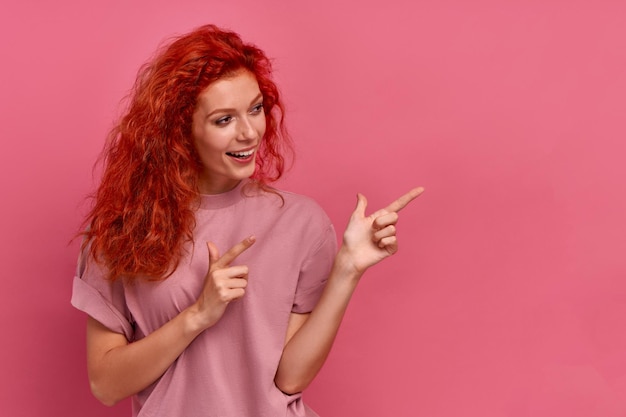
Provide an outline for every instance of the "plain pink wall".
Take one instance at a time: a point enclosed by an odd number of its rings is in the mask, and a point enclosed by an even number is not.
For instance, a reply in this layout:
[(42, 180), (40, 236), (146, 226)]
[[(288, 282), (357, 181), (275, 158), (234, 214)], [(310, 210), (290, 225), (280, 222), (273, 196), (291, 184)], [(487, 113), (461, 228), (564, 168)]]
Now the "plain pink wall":
[(10, 1), (0, 5), (0, 138), (2, 289), (0, 293), (1, 344), (0, 415), (5, 416), (39, 416), (90, 417), (128, 415), (128, 402), (109, 410), (92, 398), (87, 386), (84, 351), (84, 316), (69, 305), (77, 242), (67, 245), (86, 211), (82, 199), (94, 187), (91, 170), (122, 97), (130, 87), (136, 70), (163, 38), (209, 22), (232, 28), (264, 48), (275, 60), (278, 78), (289, 107), (289, 122), (300, 154), (283, 187), (316, 197), (341, 231), (359, 190), (368, 196), (372, 206), (382, 206), (415, 184), (427, 187), (426, 193), (404, 212), (400, 225), (401, 251), (395, 258), (372, 269), (357, 291), (329, 361), (305, 397), (322, 416), (398, 417), (521, 416), (615, 417), (626, 415), (626, 112), (626, 2), (619, 0), (558, 1), (432, 0), (372, 2), (231, 1)]

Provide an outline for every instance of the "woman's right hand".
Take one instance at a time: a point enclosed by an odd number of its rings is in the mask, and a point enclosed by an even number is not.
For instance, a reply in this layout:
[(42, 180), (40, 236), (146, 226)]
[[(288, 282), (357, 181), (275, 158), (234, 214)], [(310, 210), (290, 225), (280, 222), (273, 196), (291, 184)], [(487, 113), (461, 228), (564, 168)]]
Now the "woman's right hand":
[(247, 286), (248, 272), (248, 267), (244, 265), (231, 266), (232, 262), (241, 254), (255, 243), (255, 236), (250, 236), (235, 245), (221, 256), (217, 247), (211, 242), (206, 242), (209, 254), (209, 269), (206, 276), (203, 290), (195, 304), (195, 310), (197, 314), (198, 324), (203, 330), (217, 323), (223, 315), (227, 306), (230, 302), (243, 297)]

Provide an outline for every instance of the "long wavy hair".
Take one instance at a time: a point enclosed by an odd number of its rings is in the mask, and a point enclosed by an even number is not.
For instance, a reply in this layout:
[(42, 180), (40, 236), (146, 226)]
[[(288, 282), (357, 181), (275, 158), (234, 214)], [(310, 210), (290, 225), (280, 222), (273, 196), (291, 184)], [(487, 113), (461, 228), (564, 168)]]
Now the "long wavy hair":
[(285, 152), (292, 152), (292, 146), (283, 122), (284, 108), (272, 78), (271, 62), (261, 49), (243, 41), (238, 34), (208, 24), (174, 39), (159, 49), (153, 59), (142, 66), (129, 96), (127, 110), (110, 133), (100, 160), (104, 167), (101, 183), (93, 196), (95, 201), (85, 221), (83, 249), (98, 262), (106, 266), (111, 280), (121, 278), (132, 280), (140, 276), (152, 280), (164, 279), (176, 269), (183, 254), (185, 242), (191, 242), (195, 225), (194, 214), (199, 199), (198, 180), (202, 166), (191, 136), (192, 117), (200, 93), (216, 80), (233, 75), (243, 69), (255, 75), (262, 94), (266, 123), (266, 131), (257, 155), (255, 172), (252, 179), (263, 188), (268, 189), (268, 184), (280, 178), (285, 168)]

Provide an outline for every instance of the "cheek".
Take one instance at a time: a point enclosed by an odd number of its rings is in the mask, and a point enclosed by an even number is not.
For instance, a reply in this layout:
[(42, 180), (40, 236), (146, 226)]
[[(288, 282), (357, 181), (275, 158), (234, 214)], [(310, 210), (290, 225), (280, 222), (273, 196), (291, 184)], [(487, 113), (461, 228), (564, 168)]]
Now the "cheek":
[(224, 129), (219, 131), (215, 131), (205, 130), (201, 136), (197, 136), (194, 141), (196, 148), (200, 153), (209, 154), (218, 154), (224, 152), (226, 148), (229, 141), (228, 138), (228, 131)]
[(257, 130), (259, 133), (261, 138), (263, 138), (264, 135), (266, 130), (266, 121), (265, 117), (263, 117), (259, 119), (259, 122), (257, 126)]

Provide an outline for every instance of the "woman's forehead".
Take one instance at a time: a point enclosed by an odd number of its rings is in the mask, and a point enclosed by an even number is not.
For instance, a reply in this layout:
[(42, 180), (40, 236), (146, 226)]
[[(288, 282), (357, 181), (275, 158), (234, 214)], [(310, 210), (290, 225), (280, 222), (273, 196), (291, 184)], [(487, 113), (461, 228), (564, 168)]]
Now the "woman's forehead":
[(248, 71), (242, 70), (231, 76), (221, 78), (207, 86), (198, 96), (198, 105), (209, 111), (223, 107), (236, 107), (243, 104), (247, 106), (253, 100), (260, 94), (260, 89), (255, 76)]

